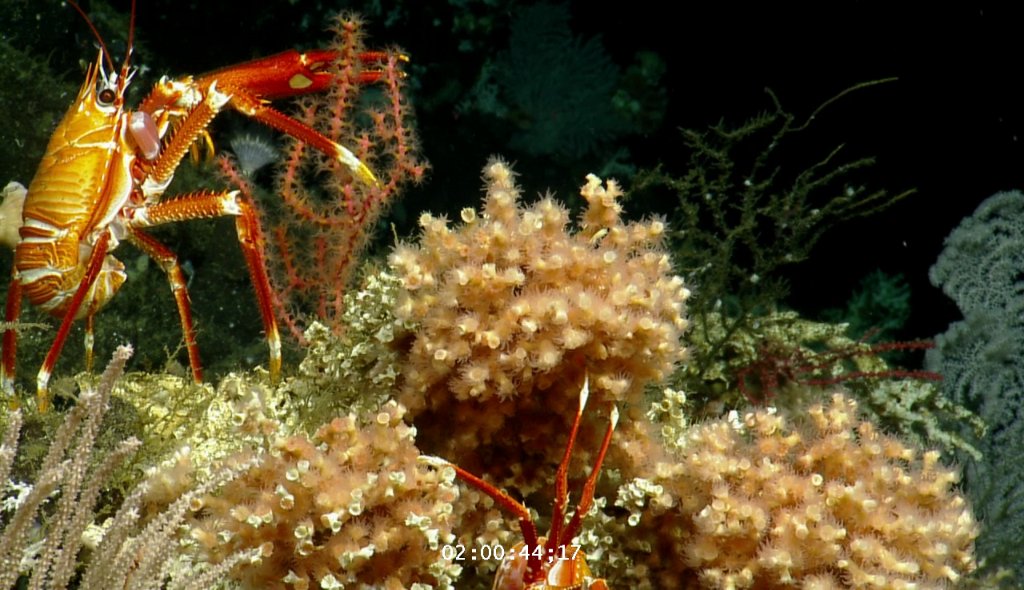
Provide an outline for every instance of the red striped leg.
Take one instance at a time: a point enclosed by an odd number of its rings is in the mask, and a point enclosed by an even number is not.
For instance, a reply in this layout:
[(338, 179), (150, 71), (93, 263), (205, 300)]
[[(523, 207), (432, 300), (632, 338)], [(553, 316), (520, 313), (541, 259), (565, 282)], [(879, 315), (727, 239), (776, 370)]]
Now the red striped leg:
[[(53, 369), (65, 343), (73, 323), (83, 302), (93, 286), (103, 267), (104, 260), (108, 251), (111, 236), (108, 230), (99, 234), (90, 254), (86, 271), (71, 300), (66, 309), (56, 336), (37, 376), (37, 403), (39, 412), (45, 412), (49, 409), (51, 400), (48, 390), (48, 383)], [(5, 349), (5, 362), (7, 353)]]
[(258, 217), (247, 198), (238, 193), (237, 200), (241, 214), (236, 220), (236, 228), (242, 250), (245, 257), (260, 311), (269, 348), (269, 370), (272, 381), (276, 383), (280, 379), (281, 363), (281, 342), (274, 314), (273, 293), (268, 276), (264, 253), (265, 242)]
[(3, 335), (2, 365), (0, 365), (0, 385), (4, 394), (13, 399), (16, 364), (17, 330), (12, 326), (19, 319), (22, 297), (22, 287), (19, 279), (15, 278), (10, 282), (5, 309), (5, 320), (7, 327)]
[[(249, 203), (235, 190), (221, 193), (209, 193), (203, 192), (176, 197), (134, 211), (130, 218), (130, 225), (133, 230), (132, 236), (143, 235), (137, 229), (171, 222), (232, 216), (236, 217), (236, 227), (242, 251), (247, 263), (260, 310), (269, 349), (269, 368), (272, 380), (279, 379), (281, 364), (281, 342), (273, 314), (272, 295), (263, 254), (263, 241), (258, 220)], [(199, 375), (198, 353), (191, 330), (191, 312), (184, 280), (178, 268), (179, 279), (175, 279), (169, 270), (168, 275), (177, 302), (194, 375)], [(159, 261), (161, 255), (174, 255), (165, 249), (159, 255), (149, 254)]]
[(166, 274), (176, 303), (182, 331), (193, 377), (196, 382), (202, 382), (202, 368), (197, 345), (186, 281), (176, 255), (171, 250), (151, 236), (136, 228), (131, 228), (126, 237), (130, 241), (158, 263)]

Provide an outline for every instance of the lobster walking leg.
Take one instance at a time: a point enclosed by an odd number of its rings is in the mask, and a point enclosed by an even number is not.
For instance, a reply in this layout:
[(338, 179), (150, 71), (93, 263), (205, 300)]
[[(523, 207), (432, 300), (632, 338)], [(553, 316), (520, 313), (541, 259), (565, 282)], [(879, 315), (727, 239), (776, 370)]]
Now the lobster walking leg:
[(259, 220), (248, 198), (240, 194), (236, 197), (240, 206), (240, 214), (236, 219), (236, 230), (249, 271), (252, 284), (255, 290), (269, 348), (269, 370), (272, 382), (278, 382), (281, 368), (281, 343), (274, 312), (273, 292), (269, 280), (264, 252), (264, 240)]
[(141, 232), (140, 228), (180, 221), (235, 216), (238, 236), (256, 294), (269, 349), (269, 371), (273, 382), (279, 379), (281, 364), (281, 345), (271, 299), (272, 295), (263, 254), (263, 241), (258, 220), (251, 206), (236, 190), (222, 193), (197, 193), (178, 197), (135, 210), (129, 221), (129, 239), (134, 241), (149, 255), (158, 261), (167, 273), (177, 304), (194, 378), (200, 381), (202, 373), (195, 338), (189, 301), (185, 281), (173, 253), (154, 239)]
[(0, 386), (3, 392), (8, 398), (13, 399), (16, 361), (17, 332), (13, 325), (19, 319), (22, 299), (22, 287), (20, 281), (15, 277), (10, 282), (5, 309), (5, 320), (7, 327), (3, 335), (3, 341), (2, 364), (0, 364)]
[[(48, 390), (48, 383), (54, 367), (67, 338), (73, 323), (83, 302), (95, 283), (103, 267), (103, 263), (109, 248), (111, 236), (110, 231), (103, 231), (98, 236), (96, 242), (93, 246), (86, 271), (68, 306), (55, 338), (37, 375), (37, 402), (39, 411), (44, 412), (48, 410), (50, 405), (50, 396)], [(90, 315), (95, 311), (90, 309)]]
[(128, 235), (128, 239), (159, 264), (166, 274), (177, 306), (183, 336), (194, 381), (202, 382), (202, 369), (195, 334), (187, 285), (177, 257), (172, 251), (154, 238), (138, 229), (133, 228)]

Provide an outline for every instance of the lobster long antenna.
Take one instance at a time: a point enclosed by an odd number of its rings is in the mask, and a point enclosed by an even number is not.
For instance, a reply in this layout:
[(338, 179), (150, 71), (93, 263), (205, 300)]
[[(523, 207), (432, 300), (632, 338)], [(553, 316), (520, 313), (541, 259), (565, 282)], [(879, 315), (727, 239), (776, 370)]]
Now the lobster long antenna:
[[(66, 2), (76, 10), (85, 21), (100, 45), (102, 53), (108, 63), (109, 71), (115, 72), (115, 69), (106, 46), (99, 32), (91, 20), (82, 8), (73, 0), (66, 0)], [(134, 21), (134, 0), (132, 0), (132, 21)]]
[(548, 541), (557, 545), (562, 542), (561, 530), (564, 524), (565, 512), (565, 504), (567, 500), (568, 478), (568, 470), (573, 449), (583, 415), (589, 396), (589, 375), (584, 370), (584, 381), (579, 394), (578, 410), (571, 428), (563, 457), (556, 472), (554, 509), (548, 536)]
[(131, 0), (131, 6), (128, 36), (124, 67), (126, 70), (133, 49), (136, 12), (136, 0)]

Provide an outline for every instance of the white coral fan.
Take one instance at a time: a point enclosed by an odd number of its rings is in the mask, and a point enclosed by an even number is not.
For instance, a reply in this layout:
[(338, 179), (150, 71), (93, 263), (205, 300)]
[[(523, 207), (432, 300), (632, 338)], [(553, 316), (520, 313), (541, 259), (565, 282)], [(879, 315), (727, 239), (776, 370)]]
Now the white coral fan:
[[(670, 257), (663, 248), (666, 226), (660, 219), (625, 224), (621, 219), (620, 188), (613, 180), (605, 183), (591, 174), (580, 192), (588, 204), (579, 221), (580, 231), (570, 233), (567, 209), (548, 196), (528, 208), (519, 204), (520, 191), (507, 164), (493, 159), (483, 171), (488, 188), (481, 213), (469, 208), (461, 210), (462, 225), (453, 229), (445, 219), (425, 214), (419, 219), (423, 232), (418, 245), (401, 245), (389, 258), (405, 289), (398, 303), (397, 316), (419, 323), (404, 374), (402, 401), (414, 415), (427, 411), (444, 418), (445, 449), (430, 449), (460, 463), (460, 453), (489, 443), (514, 418), (519, 438), (501, 434), (510, 450), (494, 451), (496, 461), (514, 463), (522, 446), (541, 447), (551, 443), (551, 463), (557, 464), (561, 437), (570, 425), (585, 370), (598, 403), (614, 402), (638, 407), (645, 384), (666, 378), (686, 355), (679, 338), (687, 326), (684, 303), (689, 294), (681, 278), (672, 274)], [(417, 427), (430, 421), (417, 419)]]
[[(940, 464), (938, 451), (920, 451), (895, 438), (880, 434), (870, 422), (857, 420), (856, 402), (836, 393), (828, 405), (815, 405), (808, 410), (809, 428), (792, 428), (781, 415), (767, 409), (749, 413), (740, 421), (716, 420), (692, 429), (672, 462), (655, 465), (653, 481), (637, 480), (621, 489), (619, 504), (641, 516), (633, 537), (646, 539), (652, 549), (648, 572), (667, 587), (684, 587), (696, 580), (705, 588), (870, 588), (913, 589), (948, 588), (976, 567), (972, 549), (979, 529), (968, 504), (954, 488), (959, 475)], [(633, 497), (653, 498), (645, 512), (640, 512)]]

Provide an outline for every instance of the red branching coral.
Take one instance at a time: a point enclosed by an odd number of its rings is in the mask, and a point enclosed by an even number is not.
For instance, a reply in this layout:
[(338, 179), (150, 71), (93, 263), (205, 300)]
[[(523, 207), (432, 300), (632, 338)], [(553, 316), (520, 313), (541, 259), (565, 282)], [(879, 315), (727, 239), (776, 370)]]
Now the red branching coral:
[[(333, 47), (339, 57), (331, 67), (337, 78), (329, 92), (304, 98), (294, 118), (351, 150), (379, 179), (375, 184), (354, 179), (347, 165), (327, 158), (300, 140), (289, 139), (276, 187), (277, 200), (267, 198), (272, 204), (252, 199), (257, 204), (265, 232), (276, 310), (282, 324), (301, 342), (304, 319), (311, 317), (332, 328), (340, 329), (344, 292), (352, 271), (381, 211), (393, 201), (404, 185), (421, 180), (427, 166), (420, 160), (401, 65), (407, 59), (400, 51), (366, 52), (358, 19), (342, 15), (333, 29), (338, 38)], [(222, 171), (245, 193), (251, 194), (253, 188), (229, 159), (221, 158)]]

